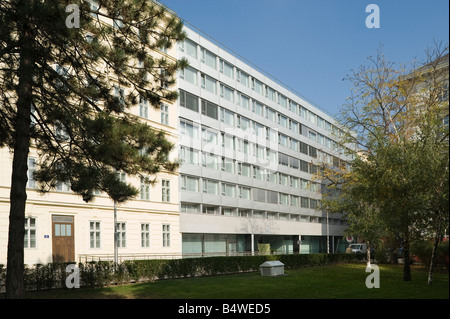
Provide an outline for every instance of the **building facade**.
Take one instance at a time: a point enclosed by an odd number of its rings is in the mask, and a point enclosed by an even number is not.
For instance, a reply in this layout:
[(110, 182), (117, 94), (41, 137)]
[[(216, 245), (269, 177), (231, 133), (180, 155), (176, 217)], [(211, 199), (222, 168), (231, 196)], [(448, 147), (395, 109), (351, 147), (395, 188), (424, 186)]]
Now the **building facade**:
[(308, 253), (344, 251), (343, 232), (346, 227), (345, 221), (339, 216), (329, 216), (318, 208), (323, 186), (313, 178), (319, 162), (324, 161), (338, 165), (342, 157), (331, 135), (337, 129), (332, 118), (291, 91), (189, 28), (184, 28), (189, 38), (178, 44), (177, 57), (189, 59), (189, 67), (179, 73), (179, 152), (182, 163), (180, 170), (180, 230), (182, 234), (182, 250), (184, 254), (231, 254), (269, 250), (279, 253)]
[[(32, 175), (39, 161), (37, 149), (32, 144), (28, 160), (28, 176), (25, 230), (24, 259), (25, 264), (45, 264), (51, 262), (59, 262), (99, 260), (114, 260), (114, 203), (105, 193), (97, 193), (93, 203), (85, 203), (81, 197), (74, 194), (67, 183), (59, 183), (55, 189), (45, 194), (39, 193)], [(179, 256), (181, 252), (181, 243), (179, 227), (178, 175), (165, 172), (159, 173), (156, 177), (156, 182), (153, 186), (144, 179), (128, 176), (119, 172), (120, 178), (140, 189), (140, 194), (134, 199), (117, 206), (118, 246), (119, 261), (128, 258), (150, 258), (156, 256)], [(139, 99), (139, 103), (129, 111), (155, 129), (164, 131), (168, 140), (176, 145), (178, 140), (178, 115), (176, 102), (164, 100), (160, 108), (156, 109), (143, 99)], [(8, 148), (0, 148), (0, 264), (6, 265), (7, 259), (9, 216), (9, 202), (13, 155)], [(176, 47), (150, 53), (156, 58), (164, 57), (169, 62), (176, 62)], [(128, 89), (120, 86), (116, 78), (110, 78), (117, 94)], [(175, 160), (178, 156), (176, 147), (169, 159)], [(107, 24), (114, 23), (103, 18), (101, 22)], [(93, 8), (98, 11), (98, 5)]]
[[(139, 197), (117, 207), (118, 245), (119, 260), (134, 258), (155, 258), (206, 255), (226, 255), (264, 252), (293, 253), (343, 252), (345, 244), (342, 239), (346, 224), (340, 215), (329, 216), (318, 208), (323, 185), (313, 178), (319, 162), (324, 161), (338, 166), (343, 159), (332, 135), (338, 130), (332, 118), (290, 90), (222, 48), (186, 27), (187, 39), (167, 50), (152, 53), (174, 61), (183, 57), (189, 60), (190, 66), (179, 72), (177, 87), (180, 96), (176, 102), (165, 101), (158, 110), (142, 100), (131, 112), (153, 127), (165, 131), (168, 137), (176, 146), (171, 158), (179, 158), (182, 162), (178, 174), (160, 173), (154, 186), (142, 180), (121, 174), (121, 178), (130, 182), (140, 190)], [(25, 235), (25, 264), (38, 264), (62, 261), (114, 260), (114, 202), (104, 194), (99, 193), (93, 203), (86, 203), (78, 196), (72, 193), (68, 184), (60, 183), (55, 190), (45, 194), (39, 193), (33, 180), (33, 172), (38, 162), (37, 150), (32, 148), (28, 159), (29, 177), (27, 192)], [(0, 150), (0, 264), (6, 264), (8, 236), (10, 183), (12, 155), (6, 147)]]

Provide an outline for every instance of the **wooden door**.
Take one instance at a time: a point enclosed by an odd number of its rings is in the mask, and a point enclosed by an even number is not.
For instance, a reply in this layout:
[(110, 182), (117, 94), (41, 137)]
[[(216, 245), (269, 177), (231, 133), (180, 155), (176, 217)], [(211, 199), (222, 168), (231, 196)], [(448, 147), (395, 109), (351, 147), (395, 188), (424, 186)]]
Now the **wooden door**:
[(72, 216), (52, 215), (52, 245), (53, 253), (52, 255), (54, 263), (75, 262), (75, 252), (74, 229), (74, 217)]

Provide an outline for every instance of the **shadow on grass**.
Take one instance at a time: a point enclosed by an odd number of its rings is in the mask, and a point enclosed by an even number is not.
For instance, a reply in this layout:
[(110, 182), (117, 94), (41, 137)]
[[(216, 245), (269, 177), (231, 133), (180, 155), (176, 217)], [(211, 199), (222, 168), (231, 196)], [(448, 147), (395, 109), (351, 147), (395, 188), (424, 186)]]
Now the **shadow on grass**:
[(139, 283), (99, 288), (63, 289), (65, 290), (30, 292), (27, 298), (46, 299), (449, 299), (449, 277), (448, 272), (442, 273), (436, 272), (434, 284), (430, 287), (427, 283), (427, 272), (421, 267), (412, 267), (412, 282), (404, 282), (402, 278), (403, 266), (379, 265), (380, 271), (380, 288), (368, 289), (365, 284), (366, 279), (369, 274), (365, 272), (365, 264), (347, 264), (296, 269), (285, 269), (285, 276), (271, 277), (264, 277), (257, 273), (247, 273), (209, 277), (163, 280), (145, 283)]

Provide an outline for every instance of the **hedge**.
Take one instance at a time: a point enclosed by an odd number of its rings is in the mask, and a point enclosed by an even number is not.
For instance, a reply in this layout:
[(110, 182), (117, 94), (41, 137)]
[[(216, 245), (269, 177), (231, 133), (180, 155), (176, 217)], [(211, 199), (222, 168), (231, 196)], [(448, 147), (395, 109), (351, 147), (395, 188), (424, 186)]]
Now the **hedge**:
[[(365, 254), (297, 254), (293, 255), (235, 256), (191, 258), (164, 260), (135, 260), (125, 261), (115, 267), (113, 262), (103, 261), (78, 264), (80, 277), (80, 286), (91, 287), (99, 287), (108, 285), (134, 282), (139, 281), (153, 281), (159, 279), (171, 279), (201, 276), (209, 276), (259, 271), (259, 266), (266, 261), (277, 260), (281, 261), (285, 268), (296, 268), (354, 262), (365, 259)], [(25, 284), (27, 290), (36, 290), (58, 288), (64, 288), (67, 275), (66, 268), (67, 264), (60, 264), (37, 265), (25, 268)], [(4, 288), (6, 275), (6, 268), (0, 264), (0, 291)]]

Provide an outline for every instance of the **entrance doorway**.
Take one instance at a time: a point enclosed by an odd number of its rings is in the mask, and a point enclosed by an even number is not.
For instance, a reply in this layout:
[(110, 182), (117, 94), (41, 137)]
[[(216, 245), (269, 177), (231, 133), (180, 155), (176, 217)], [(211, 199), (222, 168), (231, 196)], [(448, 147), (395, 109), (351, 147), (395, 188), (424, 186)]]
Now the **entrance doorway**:
[(52, 215), (52, 255), (54, 263), (75, 262), (75, 252), (74, 229), (74, 217), (72, 216)]

